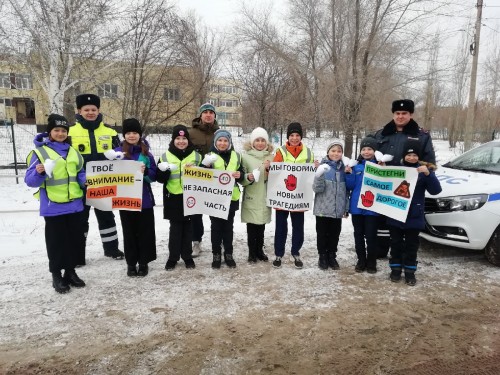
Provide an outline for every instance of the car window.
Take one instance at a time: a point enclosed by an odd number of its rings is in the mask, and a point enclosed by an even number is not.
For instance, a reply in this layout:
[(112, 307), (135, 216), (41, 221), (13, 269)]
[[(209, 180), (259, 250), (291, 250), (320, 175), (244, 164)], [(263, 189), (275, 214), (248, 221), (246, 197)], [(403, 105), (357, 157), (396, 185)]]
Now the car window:
[(500, 142), (489, 142), (478, 147), (460, 156), (445, 165), (446, 167), (459, 169), (484, 171), (485, 172), (500, 173)]

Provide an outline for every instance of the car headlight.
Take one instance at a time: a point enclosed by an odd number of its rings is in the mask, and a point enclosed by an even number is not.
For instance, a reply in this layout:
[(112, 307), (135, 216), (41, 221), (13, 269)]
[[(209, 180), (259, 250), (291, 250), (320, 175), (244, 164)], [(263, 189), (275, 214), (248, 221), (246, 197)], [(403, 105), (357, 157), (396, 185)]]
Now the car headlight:
[(440, 198), (436, 198), (436, 201), (439, 211), (469, 211), (478, 209), (484, 205), (487, 202), (488, 196), (487, 194), (478, 194), (476, 195), (469, 195), (459, 196)]

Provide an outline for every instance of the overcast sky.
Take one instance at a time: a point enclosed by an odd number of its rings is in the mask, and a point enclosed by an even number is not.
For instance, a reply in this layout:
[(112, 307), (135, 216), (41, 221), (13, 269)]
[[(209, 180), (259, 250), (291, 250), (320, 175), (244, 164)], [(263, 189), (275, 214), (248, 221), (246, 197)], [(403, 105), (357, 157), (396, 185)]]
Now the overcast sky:
[[(441, 48), (439, 57), (441, 69), (455, 64), (455, 52), (463, 37), (467, 35), (467, 47), (473, 40), (473, 31), (477, 12), (476, 5), (478, 0), (435, 0), (434, 4), (452, 4), (446, 8), (442, 8), (442, 11), (435, 12), (435, 16), (431, 20), (431, 26), (421, 32), (431, 36), (438, 28), (441, 38)], [(226, 33), (230, 33), (231, 26), (238, 17), (237, 15), (241, 8), (241, 4), (245, 2), (253, 8), (263, 8), (272, 6), (272, 16), (279, 20), (283, 20), (286, 13), (288, 0), (177, 0), (178, 7), (183, 13), (194, 9), (197, 14), (208, 26), (216, 28)], [(480, 84), (481, 78), (484, 73), (482, 67), (489, 54), (493, 53), (500, 37), (500, 0), (484, 0), (483, 7), (479, 59), (480, 63), (478, 79)], [(425, 61), (426, 56), (419, 56), (420, 61)], [(469, 32), (464, 31), (469, 23)]]
[[(207, 25), (220, 28), (229, 27), (235, 19), (241, 7), (243, 0), (177, 0), (177, 4), (181, 10), (186, 11), (194, 9)], [(250, 1), (245, 1), (253, 7), (265, 7), (272, 6), (275, 13), (284, 12), (287, 0), (254, 0)]]

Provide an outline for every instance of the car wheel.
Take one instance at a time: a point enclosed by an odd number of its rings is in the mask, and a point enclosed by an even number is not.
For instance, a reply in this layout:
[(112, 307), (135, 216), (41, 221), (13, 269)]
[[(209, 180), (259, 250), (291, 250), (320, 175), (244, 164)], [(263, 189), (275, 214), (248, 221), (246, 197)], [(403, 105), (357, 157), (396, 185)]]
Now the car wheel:
[(490, 240), (485, 248), (485, 254), (488, 261), (493, 264), (497, 266), (500, 266), (500, 225), (495, 231), (492, 236)]

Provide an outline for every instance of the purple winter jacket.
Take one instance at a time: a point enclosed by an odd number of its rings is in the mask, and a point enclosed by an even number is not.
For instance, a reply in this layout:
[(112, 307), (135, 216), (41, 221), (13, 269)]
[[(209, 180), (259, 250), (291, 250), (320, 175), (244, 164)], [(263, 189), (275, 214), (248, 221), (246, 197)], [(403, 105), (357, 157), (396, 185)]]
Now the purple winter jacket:
[[(142, 208), (152, 208), (155, 204), (154, 196), (152, 190), (151, 186), (151, 182), (154, 182), (156, 177), (156, 164), (153, 156), (149, 151), (147, 156), (141, 153), (141, 147), (137, 145), (133, 145), (130, 152), (132, 157), (125, 157), (124, 160), (133, 160), (143, 162), (146, 166), (144, 177), (143, 185), (142, 204)], [(119, 147), (114, 149), (117, 151), (122, 151), (122, 147)], [(147, 144), (145, 140), (143, 141)]]
[[(40, 216), (56, 216), (74, 213), (83, 211), (84, 207), (82, 198), (65, 203), (58, 203), (50, 201), (47, 196), (45, 189), (40, 189)], [(45, 172), (39, 174), (36, 170), (36, 165), (40, 164), (40, 161), (34, 152), (31, 163), (28, 167), (24, 180), (28, 187), (39, 188), (48, 177)], [(48, 133), (40, 133), (34, 138), (34, 143), (37, 148), (44, 145), (52, 149), (64, 158), (67, 156), (69, 148), (72, 147), (67, 143), (65, 143), (50, 141), (48, 137)], [(77, 180), (83, 191), (86, 178), (85, 170), (82, 168), (77, 175)]]

